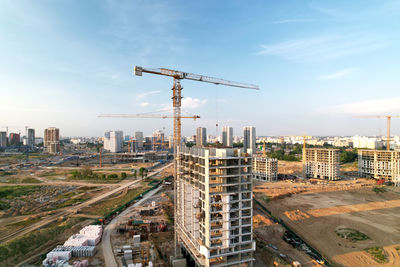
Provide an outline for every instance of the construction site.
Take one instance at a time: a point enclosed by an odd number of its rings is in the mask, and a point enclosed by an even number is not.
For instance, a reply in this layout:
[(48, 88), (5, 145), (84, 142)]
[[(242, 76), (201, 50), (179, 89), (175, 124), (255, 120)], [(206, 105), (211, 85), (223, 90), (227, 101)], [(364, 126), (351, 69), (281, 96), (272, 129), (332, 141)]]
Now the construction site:
[(311, 148), (303, 148), (303, 170), (305, 178), (314, 178), (330, 180), (339, 180), (339, 149)]

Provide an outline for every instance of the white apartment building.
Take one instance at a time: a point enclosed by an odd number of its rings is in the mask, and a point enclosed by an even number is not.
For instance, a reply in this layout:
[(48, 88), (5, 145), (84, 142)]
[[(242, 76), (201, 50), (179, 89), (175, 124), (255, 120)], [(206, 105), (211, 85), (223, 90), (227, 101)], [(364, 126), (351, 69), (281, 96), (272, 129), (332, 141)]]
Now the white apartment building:
[(340, 150), (336, 149), (316, 148), (306, 148), (304, 152), (303, 148), (303, 173), (306, 178), (314, 178), (330, 180), (339, 180), (339, 168), (340, 154)]
[(104, 149), (107, 150), (112, 153), (116, 153), (121, 152), (123, 145), (123, 132), (121, 131), (107, 131), (109, 132), (105, 132), (104, 139)]
[(276, 181), (278, 176), (278, 160), (274, 158), (269, 158), (263, 155), (254, 155), (252, 163), (252, 166), (253, 178), (260, 181), (267, 181), (269, 182)]
[(364, 136), (359, 136), (355, 135), (357, 136), (353, 136), (353, 148), (375, 149), (377, 149), (382, 148), (383, 144), (383, 142), (378, 140), (377, 138), (372, 138)]
[(134, 133), (137, 144), (137, 147), (140, 149), (144, 148), (143, 147), (144, 140), (143, 133), (144, 132), (138, 131)]
[(207, 145), (207, 139), (206, 128), (200, 127), (198, 127), (196, 133), (196, 146), (199, 147), (203, 147)]
[(396, 186), (400, 186), (400, 151), (373, 150), (364, 150), (359, 149), (358, 152), (358, 165), (359, 173), (360, 177), (363, 177), (379, 179), (383, 179), (394, 182)]
[(222, 130), (222, 144), (227, 147), (233, 147), (233, 128), (228, 126), (224, 126)]
[(255, 248), (255, 241), (253, 240), (252, 209), (252, 154), (243, 153), (243, 149), (223, 148), (203, 148), (195, 147), (189, 148), (185, 147), (179, 152), (177, 190), (177, 212), (176, 216), (178, 241), (196, 262), (196, 266), (214, 267), (221, 266), (252, 266), (254, 260), (252, 255)]
[(247, 149), (252, 149), (252, 153), (255, 153), (256, 151), (256, 128), (252, 126), (247, 126), (243, 128), (244, 133), (243, 146), (244, 151), (247, 151)]

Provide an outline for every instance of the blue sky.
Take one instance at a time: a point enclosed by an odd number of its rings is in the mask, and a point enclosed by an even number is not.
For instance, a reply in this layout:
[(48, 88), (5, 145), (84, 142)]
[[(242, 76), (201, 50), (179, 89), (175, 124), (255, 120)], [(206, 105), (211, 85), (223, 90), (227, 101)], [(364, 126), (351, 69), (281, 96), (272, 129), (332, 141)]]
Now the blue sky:
[[(257, 135), (372, 135), (385, 134), (386, 126), (384, 119), (359, 119), (352, 116), (363, 114), (400, 114), (399, 66), (400, 58), (400, 2), (369, 0), (347, 1), (99, 1), (14, 1), (0, 0), (0, 126), (12, 125), (11, 130), (23, 129), (25, 125), (35, 128), (39, 137), (46, 126), (58, 126), (63, 136), (101, 136), (105, 130), (120, 129), (128, 134), (141, 129), (147, 134), (164, 127), (170, 133), (173, 120), (151, 119), (114, 119), (96, 118), (100, 113), (142, 113), (162, 110), (163, 115), (169, 113), (172, 79), (153, 75), (133, 76), (132, 71), (135, 65), (152, 68), (162, 67), (260, 85), (261, 91), (248, 90), (183, 80), (184, 114), (198, 114), (202, 119), (195, 121), (187, 120), (183, 121), (183, 135), (195, 134), (194, 128), (200, 126), (207, 127), (210, 134), (216, 134), (215, 124), (234, 126), (234, 135), (241, 135), (243, 126), (252, 125), (257, 126)], [(392, 134), (400, 134), (400, 120), (393, 119)]]

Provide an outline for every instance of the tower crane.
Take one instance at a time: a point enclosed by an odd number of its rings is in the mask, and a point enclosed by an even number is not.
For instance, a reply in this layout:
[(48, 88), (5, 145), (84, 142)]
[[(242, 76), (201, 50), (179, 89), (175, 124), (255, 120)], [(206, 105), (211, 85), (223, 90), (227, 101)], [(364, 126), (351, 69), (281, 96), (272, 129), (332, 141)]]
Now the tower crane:
[(182, 91), (181, 80), (185, 79), (190, 80), (215, 84), (216, 85), (223, 85), (242, 88), (259, 90), (259, 86), (251, 84), (241, 83), (229, 81), (222, 79), (174, 70), (163, 68), (145, 68), (138, 66), (134, 66), (134, 73), (136, 76), (140, 76), (144, 73), (154, 74), (173, 78), (172, 96), (173, 106), (173, 120), (174, 162), (174, 192), (175, 196), (174, 211), (174, 216), (175, 232), (174, 236), (175, 244), (175, 257), (178, 257), (179, 253), (178, 244), (178, 235), (177, 230), (179, 226), (180, 215), (178, 214), (177, 201), (178, 197), (177, 192), (179, 191), (178, 186), (179, 181), (178, 180), (178, 148), (181, 144), (181, 101), (182, 97), (181, 92)]
[(363, 116), (354, 116), (357, 118), (386, 118), (387, 120), (387, 135), (386, 144), (387, 142), (386, 148), (389, 152), (390, 148), (390, 134), (391, 122), (391, 118), (400, 118), (400, 116), (386, 115), (365, 115)]

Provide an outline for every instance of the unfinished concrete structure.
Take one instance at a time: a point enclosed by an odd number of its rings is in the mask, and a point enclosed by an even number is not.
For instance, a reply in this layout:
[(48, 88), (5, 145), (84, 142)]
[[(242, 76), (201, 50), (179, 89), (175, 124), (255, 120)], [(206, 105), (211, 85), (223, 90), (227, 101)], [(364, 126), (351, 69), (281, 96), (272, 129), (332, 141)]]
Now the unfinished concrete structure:
[(44, 129), (44, 147), (46, 152), (53, 154), (60, 152), (59, 130), (59, 128), (51, 127)]
[(358, 150), (358, 166), (360, 178), (361, 177), (380, 179), (383, 179), (394, 182), (396, 186), (400, 186), (400, 151), (370, 150)]
[(198, 266), (252, 266), (254, 258), (252, 254), (255, 249), (255, 244), (253, 240), (252, 215), (252, 156), (241, 149), (225, 148), (201, 148), (195, 147), (189, 148), (185, 147), (179, 152), (178, 163), (177, 196), (177, 206), (176, 217), (178, 242), (195, 261)]
[(253, 178), (257, 180), (264, 181), (272, 182), (277, 180), (278, 170), (278, 160), (274, 158), (269, 158), (264, 155), (257, 154), (253, 156), (252, 164), (252, 168)]
[(330, 180), (339, 180), (339, 170), (340, 150), (336, 149), (326, 148), (303, 148), (303, 173), (306, 178), (314, 178)]

